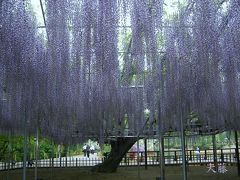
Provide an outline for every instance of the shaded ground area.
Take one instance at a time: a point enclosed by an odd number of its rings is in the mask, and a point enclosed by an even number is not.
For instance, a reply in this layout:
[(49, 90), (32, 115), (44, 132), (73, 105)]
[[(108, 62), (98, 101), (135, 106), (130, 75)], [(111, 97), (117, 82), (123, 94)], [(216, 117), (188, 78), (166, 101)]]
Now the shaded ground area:
[[(59, 168), (53, 169), (49, 168), (44, 170), (43, 168), (38, 170), (39, 180), (98, 180), (138, 180), (138, 167), (120, 167), (116, 173), (104, 174), (106, 173), (91, 173), (89, 168)], [(234, 166), (227, 166), (227, 173), (223, 174), (206, 173), (208, 167), (204, 166), (192, 166), (188, 168), (188, 174), (189, 180), (203, 180), (201, 179), (208, 180), (238, 180), (240, 179), (237, 175), (237, 168)], [(160, 171), (159, 167), (148, 167), (148, 170), (145, 170), (143, 166), (139, 168), (140, 176), (140, 180), (155, 180), (158, 175)], [(167, 166), (166, 169), (166, 180), (182, 180), (181, 166)], [(18, 180), (22, 179), (22, 170), (14, 170), (9, 172), (5, 171), (0, 173), (0, 180)], [(34, 179), (34, 169), (28, 169), (27, 174), (27, 180), (31, 180)]]

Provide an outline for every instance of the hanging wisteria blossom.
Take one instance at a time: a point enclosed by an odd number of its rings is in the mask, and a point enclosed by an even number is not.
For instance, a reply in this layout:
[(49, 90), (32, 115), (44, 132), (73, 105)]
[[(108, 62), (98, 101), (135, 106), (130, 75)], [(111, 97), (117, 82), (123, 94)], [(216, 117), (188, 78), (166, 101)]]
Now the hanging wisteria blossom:
[(147, 1), (143, 0), (49, 0), (44, 1), (43, 15), (45, 19), (46, 38), (39, 36), (38, 27), (27, 3), (23, 1), (9, 0), (0, 2), (0, 130), (5, 133), (12, 132), (21, 134), (26, 131), (31, 134), (35, 133), (38, 128), (42, 135), (50, 137), (57, 142), (74, 143), (91, 138), (96, 138), (101, 142), (109, 136), (135, 136), (164, 131), (180, 131), (180, 119), (184, 120), (184, 126), (189, 128), (189, 114), (195, 114), (201, 127), (209, 131), (214, 129), (227, 130), (240, 130), (240, 93), (240, 3), (236, 0), (219, 2), (204, 0), (187, 0), (175, 13), (168, 17), (164, 17), (164, 0)]

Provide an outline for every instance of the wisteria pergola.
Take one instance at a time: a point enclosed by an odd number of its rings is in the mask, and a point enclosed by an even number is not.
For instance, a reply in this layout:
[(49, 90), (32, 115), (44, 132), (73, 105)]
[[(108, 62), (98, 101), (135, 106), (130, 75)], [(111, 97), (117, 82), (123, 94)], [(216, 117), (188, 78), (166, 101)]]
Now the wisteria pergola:
[[(160, 135), (169, 131), (179, 131), (189, 127), (189, 117), (193, 114), (198, 120), (203, 131), (222, 130), (240, 130), (240, 2), (236, 0), (185, 0), (179, 1), (178, 10), (173, 15), (166, 17), (163, 7), (164, 0), (50, 0), (40, 1), (45, 24), (41, 27), (37, 26), (28, 1), (10, 0), (0, 0), (0, 129), (1, 133), (34, 134), (39, 130), (43, 136), (50, 137), (56, 142), (63, 143), (73, 143), (82, 142), (91, 137), (97, 138), (101, 142), (111, 136), (119, 137), (147, 135), (156, 133)], [(40, 28), (45, 30), (46, 37), (38, 33)]]

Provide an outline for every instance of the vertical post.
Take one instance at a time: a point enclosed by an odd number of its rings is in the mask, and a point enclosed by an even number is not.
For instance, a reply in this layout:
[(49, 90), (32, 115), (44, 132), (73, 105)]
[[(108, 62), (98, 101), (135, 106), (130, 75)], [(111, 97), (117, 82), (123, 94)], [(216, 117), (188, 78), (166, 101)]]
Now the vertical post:
[(205, 148), (204, 153), (204, 160), (207, 160), (207, 150)]
[[(23, 146), (24, 150), (23, 165), (23, 180), (26, 180), (26, 168), (27, 154), (27, 126), (26, 128), (27, 124), (27, 121), (25, 120), (24, 123), (25, 121), (24, 126), (24, 140), (23, 144), (24, 148)], [(26, 117), (24, 117), (25, 118), (26, 120)]]
[(38, 159), (38, 128), (37, 126), (36, 134), (36, 138), (34, 139), (35, 141), (34, 151), (35, 155), (35, 180), (37, 180), (37, 173)]
[(140, 169), (139, 165), (140, 167), (139, 160), (140, 160), (139, 157), (139, 137), (138, 135), (137, 144), (137, 159), (138, 173), (138, 179), (140, 179), (140, 170), (139, 167)]
[(144, 141), (145, 155), (145, 168), (146, 170), (148, 165), (147, 162), (147, 139), (145, 137)]
[(186, 164), (186, 160), (185, 145), (185, 139), (184, 124), (183, 122), (182, 111), (180, 116), (181, 132), (181, 144), (182, 154), (182, 158), (183, 174), (183, 179), (186, 180), (187, 180), (187, 173)]
[(10, 141), (11, 139), (10, 143), (10, 147), (11, 157), (10, 156), (11, 160), (11, 168), (12, 170), (14, 166), (15, 168), (15, 160), (13, 150), (13, 143), (12, 145), (13, 134), (11, 130), (11, 134), (10, 138), (11, 136)]
[(65, 156), (65, 167), (67, 167), (67, 147), (65, 147), (65, 153), (66, 151)]
[(215, 171), (218, 171), (217, 154), (216, 141), (216, 139), (215, 134), (212, 135), (213, 150), (214, 161)]
[(53, 179), (53, 174), (54, 160), (54, 146), (53, 139), (52, 137), (51, 144), (51, 150), (52, 148), (51, 152), (51, 156), (50, 160), (51, 164), (51, 179)]
[(175, 149), (174, 154), (174, 162), (175, 160), (177, 164), (177, 154)]
[(164, 150), (164, 125), (163, 121), (161, 117), (161, 107), (159, 103), (159, 124), (158, 122), (159, 128), (159, 152), (161, 153), (160, 156), (159, 162), (160, 164), (160, 176), (162, 180), (165, 180), (165, 165)]
[(234, 154), (236, 154), (237, 164), (238, 172), (238, 176), (240, 176), (240, 164), (239, 153), (238, 140), (238, 133), (239, 132), (235, 131), (235, 136), (236, 150), (235, 148), (236, 153)]
[(61, 155), (60, 158), (60, 168), (62, 166), (61, 163), (62, 162), (61, 159)]
[(160, 145), (160, 158), (161, 168), (160, 166), (161, 170), (161, 180), (165, 180), (165, 165), (164, 150), (164, 136), (162, 130), (160, 133), (160, 137), (159, 141)]
[(192, 160), (192, 150), (188, 151), (190, 152), (190, 155), (189, 160)]
[(7, 180), (9, 180), (10, 174), (10, 164), (12, 160), (11, 159), (11, 135), (9, 130), (8, 139), (8, 169)]
[(170, 136), (168, 134), (168, 162), (170, 165), (170, 147), (169, 149), (170, 145)]
[(223, 149), (221, 149), (221, 163), (224, 163), (224, 158)]
[[(66, 158), (66, 163), (67, 161), (66, 165), (68, 166), (69, 162), (68, 163), (69, 160), (67, 159), (70, 159), (69, 152), (69, 143), (67, 147)], [(91, 159), (89, 158), (88, 158), (89, 160)], [(90, 157), (90, 156), (89, 155), (89, 157)]]
[(124, 156), (124, 162), (126, 165), (127, 161), (127, 152)]

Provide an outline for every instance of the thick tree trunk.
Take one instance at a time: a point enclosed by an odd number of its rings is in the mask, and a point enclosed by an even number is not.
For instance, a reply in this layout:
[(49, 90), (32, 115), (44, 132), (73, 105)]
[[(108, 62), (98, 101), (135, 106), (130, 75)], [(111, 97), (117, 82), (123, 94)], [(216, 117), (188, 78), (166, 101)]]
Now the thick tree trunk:
[(111, 151), (109, 155), (104, 161), (104, 162), (93, 167), (92, 170), (94, 172), (102, 172), (109, 173), (116, 172), (119, 165), (121, 161), (124, 156), (128, 151), (134, 144), (137, 140), (137, 138), (135, 137), (119, 137), (115, 140), (117, 141), (112, 141), (110, 142), (111, 146)]

